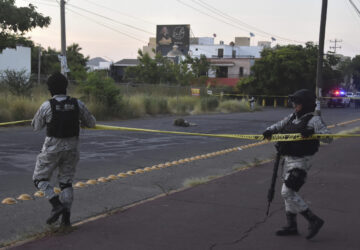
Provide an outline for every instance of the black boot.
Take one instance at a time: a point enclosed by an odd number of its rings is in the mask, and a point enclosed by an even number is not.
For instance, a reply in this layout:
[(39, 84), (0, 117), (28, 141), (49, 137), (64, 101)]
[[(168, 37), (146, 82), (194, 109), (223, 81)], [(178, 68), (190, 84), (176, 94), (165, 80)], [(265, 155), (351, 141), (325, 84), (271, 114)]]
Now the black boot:
[(59, 196), (52, 197), (49, 201), (51, 204), (53, 208), (52, 208), (50, 216), (46, 221), (47, 224), (52, 224), (57, 221), (61, 214), (66, 211), (66, 209), (60, 201), (59, 198)]
[(72, 226), (71, 225), (70, 220), (70, 215), (71, 215), (69, 210), (66, 210), (62, 215), (61, 226), (68, 227)]
[(279, 236), (283, 236), (296, 235), (298, 234), (296, 218), (296, 214), (290, 212), (286, 212), (287, 224), (288, 225), (284, 227), (276, 232), (276, 235)]
[(309, 223), (309, 227), (308, 228), (309, 232), (306, 238), (306, 239), (310, 239), (314, 237), (319, 231), (323, 225), (324, 223), (324, 221), (320, 218), (314, 214), (312, 212), (310, 209), (305, 210), (307, 211), (301, 212), (301, 213)]

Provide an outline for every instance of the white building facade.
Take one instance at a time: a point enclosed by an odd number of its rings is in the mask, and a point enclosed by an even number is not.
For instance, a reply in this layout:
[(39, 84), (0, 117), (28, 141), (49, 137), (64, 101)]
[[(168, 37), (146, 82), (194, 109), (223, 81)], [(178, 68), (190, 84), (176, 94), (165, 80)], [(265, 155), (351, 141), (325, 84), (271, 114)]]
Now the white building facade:
[(8, 48), (4, 49), (0, 54), (0, 74), (5, 70), (23, 71), (24, 70), (30, 77), (31, 71), (31, 49), (32, 48), (28, 47), (17, 46), (16, 49)]

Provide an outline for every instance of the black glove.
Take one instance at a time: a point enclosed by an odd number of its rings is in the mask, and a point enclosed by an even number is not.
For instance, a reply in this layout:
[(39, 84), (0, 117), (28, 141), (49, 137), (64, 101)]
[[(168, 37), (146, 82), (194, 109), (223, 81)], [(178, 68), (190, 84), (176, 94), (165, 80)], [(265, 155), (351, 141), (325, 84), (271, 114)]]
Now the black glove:
[(269, 130), (265, 130), (267, 131), (263, 132), (264, 139), (271, 140), (273, 132)]
[(300, 132), (302, 136), (302, 137), (306, 138), (312, 136), (314, 133), (314, 128), (305, 128)]

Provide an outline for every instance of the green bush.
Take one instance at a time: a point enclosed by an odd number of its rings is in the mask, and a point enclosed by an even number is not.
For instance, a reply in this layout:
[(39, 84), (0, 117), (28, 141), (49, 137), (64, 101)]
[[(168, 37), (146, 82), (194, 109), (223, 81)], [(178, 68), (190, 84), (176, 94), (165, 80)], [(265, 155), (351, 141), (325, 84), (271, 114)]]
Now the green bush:
[(219, 105), (219, 99), (217, 97), (211, 96), (209, 97), (207, 97), (201, 98), (201, 110), (206, 112), (207, 111), (214, 111)]
[(22, 96), (28, 96), (31, 92), (31, 90), (33, 86), (31, 82), (29, 81), (30, 77), (26, 72), (26, 70), (17, 71), (13, 70), (4, 70), (2, 73), (3, 77), (1, 86), (2, 85), (10, 91), (13, 95)]
[(200, 101), (199, 97), (185, 96), (181, 96), (177, 97), (172, 97), (168, 99), (168, 105), (171, 112), (171, 113), (178, 114), (189, 114), (193, 111), (196, 104), (196, 103)]
[(241, 112), (247, 112), (251, 111), (249, 103), (244, 99), (240, 100), (242, 101), (234, 100), (229, 100), (221, 102), (217, 110), (224, 113)]
[(87, 78), (84, 82), (81, 83), (80, 88), (80, 92), (84, 93), (87, 99), (91, 98), (100, 103), (104, 103), (107, 107), (111, 109), (121, 103), (120, 89), (116, 86), (114, 80), (106, 75), (104, 72), (97, 72), (96, 71), (88, 73)]

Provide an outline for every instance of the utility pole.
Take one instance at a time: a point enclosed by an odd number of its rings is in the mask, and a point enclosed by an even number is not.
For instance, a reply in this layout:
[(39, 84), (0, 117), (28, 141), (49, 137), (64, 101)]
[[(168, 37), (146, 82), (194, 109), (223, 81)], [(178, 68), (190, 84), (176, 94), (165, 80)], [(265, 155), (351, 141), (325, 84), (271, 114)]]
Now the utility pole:
[(341, 49), (341, 46), (337, 46), (337, 42), (338, 43), (342, 42), (342, 40), (337, 40), (336, 37), (334, 41), (330, 40), (330, 43), (334, 43), (334, 46), (330, 46), (330, 50), (333, 49), (334, 49), (334, 52), (332, 53), (336, 54), (336, 49), (339, 48)]
[(66, 35), (65, 16), (65, 0), (61, 0), (60, 3), (60, 8), (61, 26), (61, 57), (59, 57), (61, 64), (61, 73), (66, 77), (67, 77), (68, 67), (67, 69), (66, 50)]
[(326, 25), (327, 5), (328, 1), (327, 0), (323, 0), (322, 2), (321, 21), (320, 26), (319, 43), (319, 47), (317, 65), (316, 87), (316, 105), (315, 114), (319, 116), (321, 116), (320, 105), (321, 92), (322, 84), (322, 75), (323, 63), (324, 49), (325, 29)]
[(38, 85), (40, 85), (41, 81), (40, 77), (41, 79), (41, 46), (39, 43), (38, 48)]

